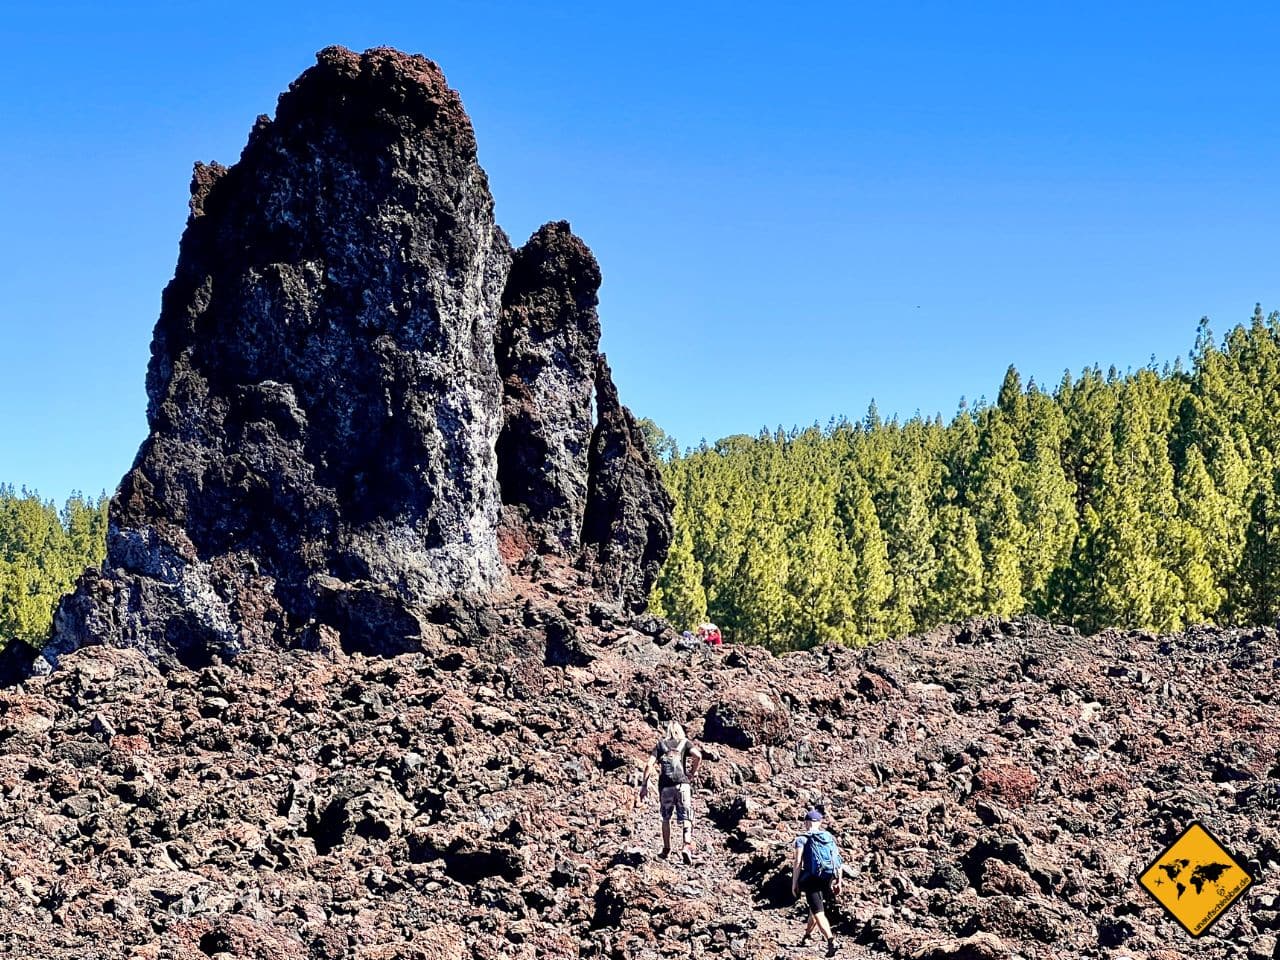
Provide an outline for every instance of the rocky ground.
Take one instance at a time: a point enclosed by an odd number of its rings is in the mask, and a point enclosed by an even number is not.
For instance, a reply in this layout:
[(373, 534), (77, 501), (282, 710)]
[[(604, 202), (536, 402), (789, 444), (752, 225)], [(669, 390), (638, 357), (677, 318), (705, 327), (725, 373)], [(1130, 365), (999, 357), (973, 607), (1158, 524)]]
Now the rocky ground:
[[(540, 589), (523, 598), (519, 585), (466, 633), (394, 658), (262, 648), (202, 669), (161, 672), (136, 650), (92, 646), (67, 656), (55, 673), (0, 694), (0, 938), (8, 954), (29, 956), (338, 958), (795, 957), (820, 954), (797, 946), (803, 911), (788, 899), (787, 851), (801, 813), (815, 800), (825, 801), (853, 874), (835, 914), (846, 956), (919, 958), (1274, 957), (1280, 926), (1280, 644), (1274, 631), (1196, 631), (1171, 637), (1116, 632), (1089, 638), (1033, 620), (972, 623), (863, 650), (821, 649), (779, 658), (749, 646), (688, 649), (653, 622), (618, 623), (607, 607)], [(1204, 938), (1192, 942), (1136, 884), (1137, 874), (1190, 820), (1200, 819), (1251, 867), (1256, 884)], [(656, 802), (633, 810), (634, 777), (661, 720), (681, 719), (712, 754), (696, 788), (698, 856), (694, 867), (660, 861)]]

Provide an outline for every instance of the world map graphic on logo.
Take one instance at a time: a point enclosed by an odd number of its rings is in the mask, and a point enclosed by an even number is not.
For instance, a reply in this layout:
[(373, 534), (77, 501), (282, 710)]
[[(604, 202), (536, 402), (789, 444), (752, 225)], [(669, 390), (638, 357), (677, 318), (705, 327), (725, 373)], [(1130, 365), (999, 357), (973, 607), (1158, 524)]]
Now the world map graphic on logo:
[[(1206, 884), (1213, 884), (1218, 893), (1222, 893), (1220, 881), (1224, 874), (1232, 868), (1230, 864), (1215, 862), (1193, 864), (1185, 858), (1158, 864), (1158, 867), (1175, 886), (1177, 898), (1181, 898), (1188, 888), (1182, 880), (1187, 879), (1197, 894), (1203, 893)], [(1154, 881), (1157, 886), (1163, 885), (1165, 880), (1158, 878)], [(1191, 867), (1189, 878), (1184, 876)]]

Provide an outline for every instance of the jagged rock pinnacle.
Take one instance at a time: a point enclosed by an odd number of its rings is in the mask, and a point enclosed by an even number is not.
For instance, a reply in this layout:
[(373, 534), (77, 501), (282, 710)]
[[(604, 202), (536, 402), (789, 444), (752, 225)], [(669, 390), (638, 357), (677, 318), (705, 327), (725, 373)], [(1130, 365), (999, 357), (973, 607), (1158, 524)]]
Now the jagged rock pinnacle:
[[(237, 164), (197, 164), (176, 275), (164, 292), (147, 378), (149, 434), (111, 504), (108, 556), (102, 571), (88, 571), (59, 610), (46, 660), (92, 642), (138, 647), (154, 659), (197, 665), (254, 645), (313, 646), (337, 640), (346, 648), (383, 653), (411, 649), (462, 599), (473, 609), (506, 588), (513, 559), (499, 541), (515, 538), (591, 571), (603, 597), (639, 610), (670, 538), (670, 504), (648, 451), (633, 447), (606, 368), (598, 367), (597, 264), (565, 222), (544, 226), (515, 256), (493, 217), (493, 203), (462, 102), (433, 62), (380, 47), (361, 54), (331, 46), (281, 95), (274, 118), (260, 117)], [(592, 393), (601, 407), (599, 425), (592, 424)]]

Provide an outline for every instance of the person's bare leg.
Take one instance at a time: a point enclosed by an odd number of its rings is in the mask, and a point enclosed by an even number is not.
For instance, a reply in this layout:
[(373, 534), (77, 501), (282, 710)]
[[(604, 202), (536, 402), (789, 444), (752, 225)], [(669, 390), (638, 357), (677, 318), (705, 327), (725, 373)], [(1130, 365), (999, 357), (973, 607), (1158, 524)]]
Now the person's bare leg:
[(683, 861), (687, 864), (692, 864), (692, 806), (691, 787), (687, 784), (679, 786), (679, 800), (676, 810), (677, 818), (680, 822), (683, 844), (681, 854)]
[(817, 923), (817, 916), (810, 912), (808, 919), (802, 938), (802, 943), (808, 940)]
[(812, 915), (812, 920), (816, 925), (826, 940), (830, 942), (833, 937), (829, 924), (825, 915), (825, 911)]
[(662, 821), (662, 837), (663, 841), (662, 856), (667, 856), (670, 852), (671, 843), (670, 838), (671, 827), (670, 824), (670, 818), (664, 818)]
[(690, 821), (685, 820), (681, 822), (682, 845), (683, 843), (681, 854), (685, 863), (692, 863), (692, 848), (691, 844), (692, 834), (692, 826)]

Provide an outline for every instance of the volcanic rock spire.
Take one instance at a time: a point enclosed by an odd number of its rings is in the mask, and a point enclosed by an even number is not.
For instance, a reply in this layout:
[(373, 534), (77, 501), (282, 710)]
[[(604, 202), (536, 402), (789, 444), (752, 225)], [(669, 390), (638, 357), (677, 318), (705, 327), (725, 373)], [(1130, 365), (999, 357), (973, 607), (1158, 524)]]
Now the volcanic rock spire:
[(589, 449), (593, 430), (591, 403), (601, 329), (596, 312), (601, 273), (588, 247), (570, 231), (568, 222), (545, 224), (514, 256), (503, 299), (497, 352), (504, 393), (504, 423), (498, 442), (500, 480), (505, 502), (519, 506), (528, 527), (539, 543), (559, 552), (574, 550), (579, 540), (587, 503)]
[(673, 534), (673, 502), (662, 481), (655, 459), (633, 414), (621, 404), (605, 357), (597, 357), (595, 376), (598, 417), (589, 456), (590, 488), (582, 533), (584, 565), (594, 573), (594, 586), (634, 611), (644, 610), (649, 592), (666, 557)]
[[(111, 504), (108, 555), (102, 571), (88, 571), (58, 612), (46, 659), (91, 642), (136, 646), (157, 660), (199, 664), (255, 644), (312, 645), (337, 637), (345, 648), (379, 652), (412, 648), (458, 597), (481, 605), (504, 590), (510, 574), (498, 538), (515, 521), (525, 542), (586, 569), (604, 597), (639, 610), (670, 539), (670, 502), (599, 357), (598, 265), (564, 222), (544, 226), (515, 256), (498, 226), (468, 115), (434, 62), (383, 48), (360, 54), (332, 46), (281, 95), (274, 119), (259, 118), (236, 165), (197, 165), (176, 274), (165, 290), (147, 377), (149, 434)], [(600, 407), (599, 425), (592, 422), (592, 394)]]

